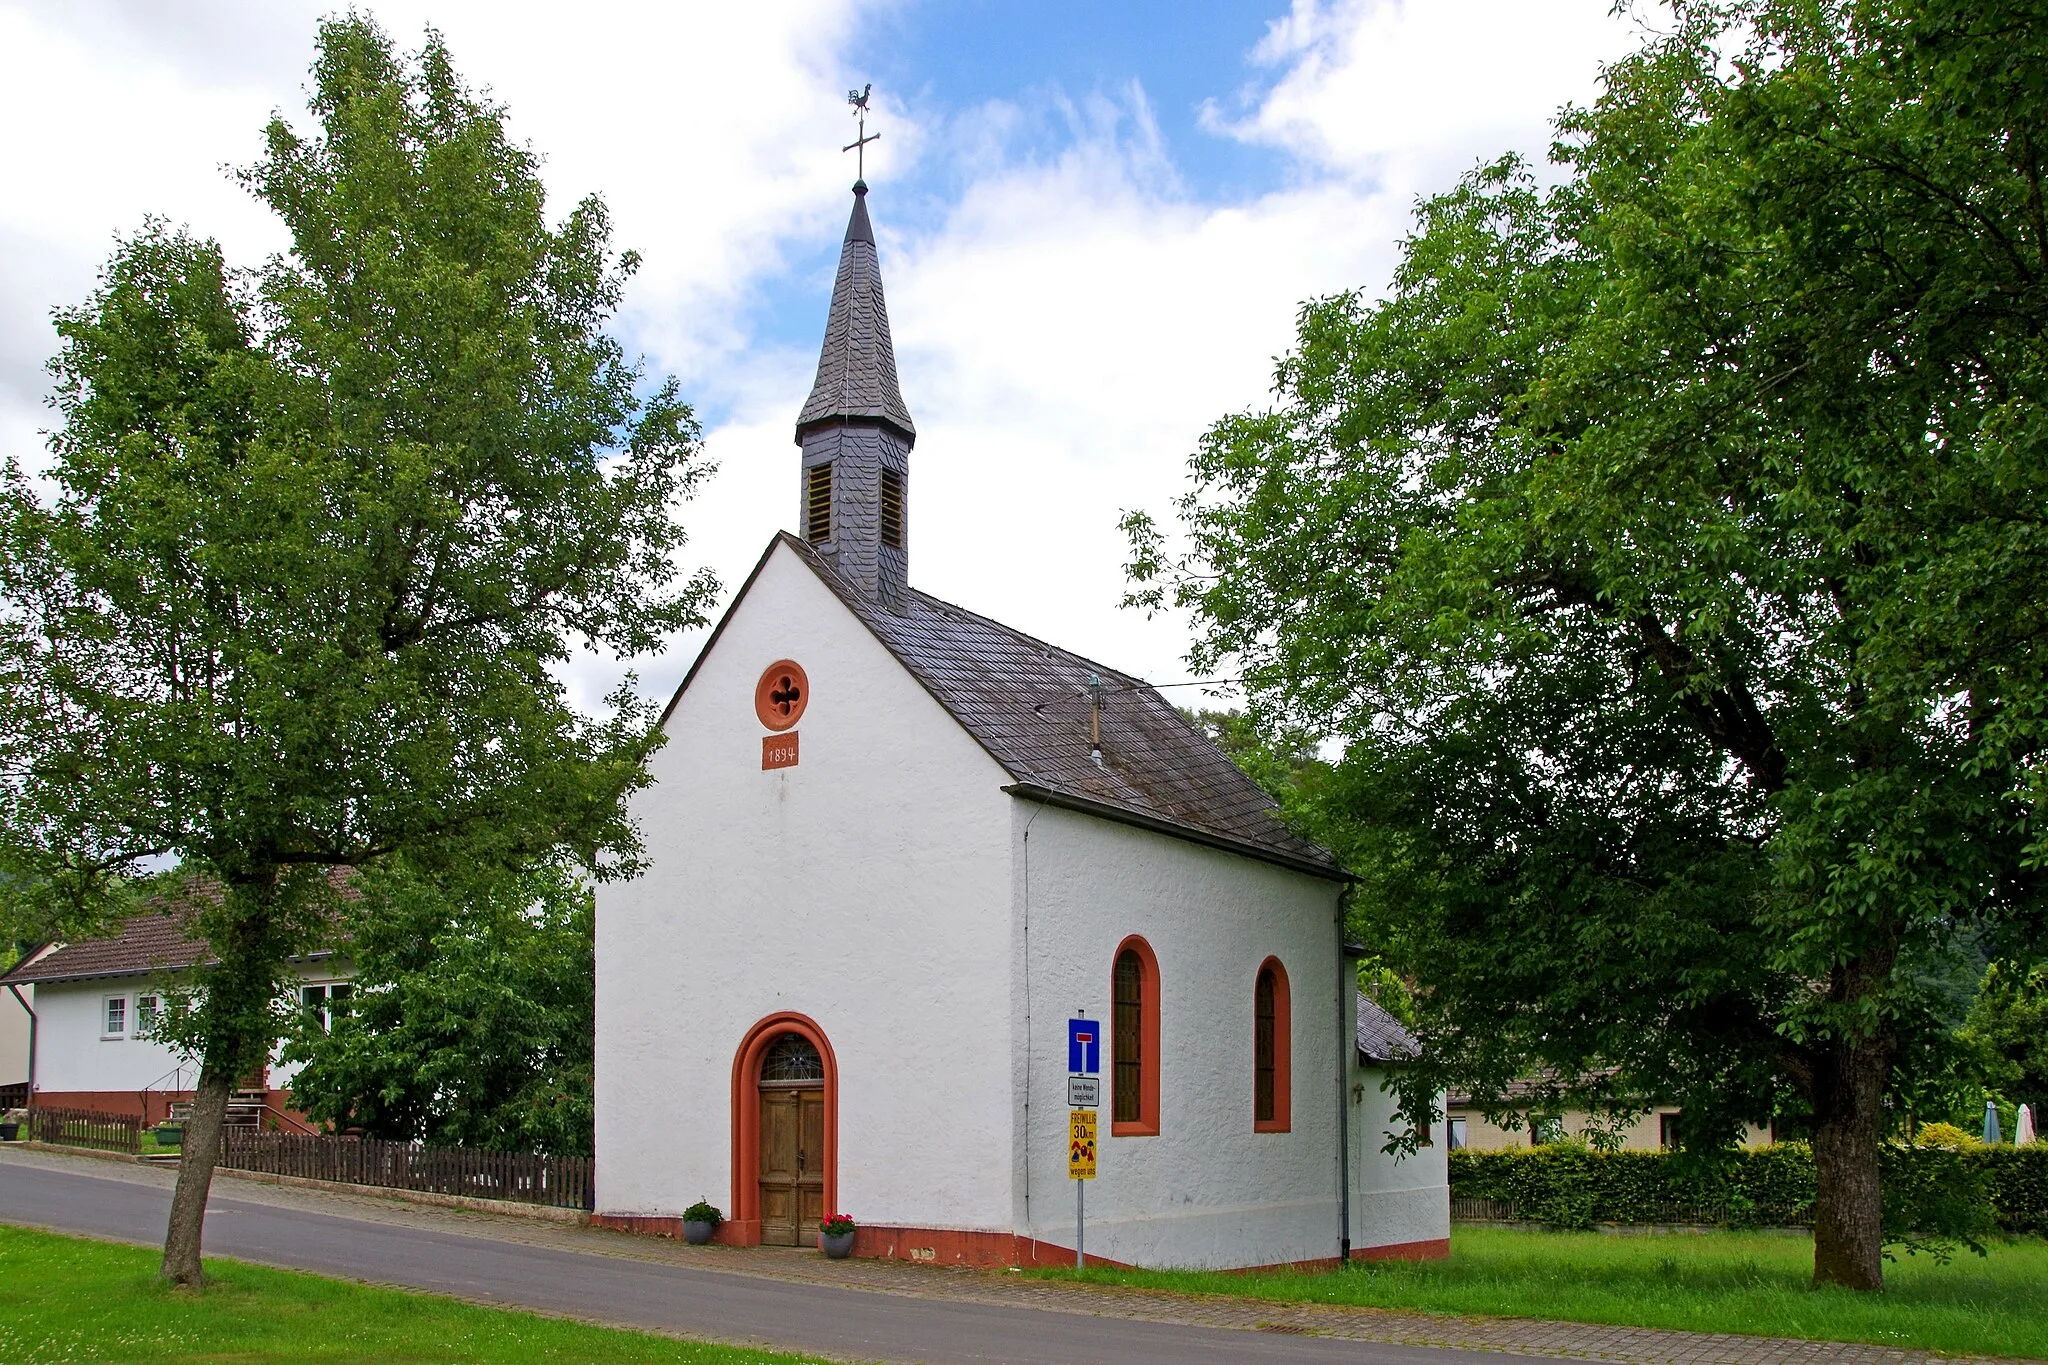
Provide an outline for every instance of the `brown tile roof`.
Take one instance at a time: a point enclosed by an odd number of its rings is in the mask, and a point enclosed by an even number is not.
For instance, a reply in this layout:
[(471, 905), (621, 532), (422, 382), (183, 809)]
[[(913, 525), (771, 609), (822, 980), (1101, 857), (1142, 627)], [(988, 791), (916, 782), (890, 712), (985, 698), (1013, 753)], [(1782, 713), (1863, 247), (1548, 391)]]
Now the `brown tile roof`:
[[(218, 884), (205, 877), (193, 877), (178, 897), (151, 897), (110, 936), (57, 944), (29, 957), (0, 977), (0, 983), (24, 984), (78, 980), (175, 970), (211, 960), (207, 945), (188, 929), (195, 901), (218, 898)], [(352, 869), (336, 868), (329, 872), (330, 883), (345, 899), (358, 899), (361, 893), (350, 880)], [(319, 951), (308, 958), (326, 958), (333, 954)]]
[[(797, 553), (975, 740), (1015, 779), (1014, 793), (1137, 823), (1337, 880), (1349, 878), (1328, 852), (1287, 830), (1272, 799), (1149, 684), (912, 588), (897, 611), (864, 598), (806, 543), (784, 532), (777, 539)], [(1100, 768), (1090, 756), (1090, 680), (1099, 677), (1103, 687)]]
[(0, 980), (12, 984), (65, 981), (138, 974), (190, 966), (207, 958), (206, 944), (187, 933), (188, 907), (160, 904), (142, 909), (124, 921), (114, 936), (60, 944), (18, 965)]

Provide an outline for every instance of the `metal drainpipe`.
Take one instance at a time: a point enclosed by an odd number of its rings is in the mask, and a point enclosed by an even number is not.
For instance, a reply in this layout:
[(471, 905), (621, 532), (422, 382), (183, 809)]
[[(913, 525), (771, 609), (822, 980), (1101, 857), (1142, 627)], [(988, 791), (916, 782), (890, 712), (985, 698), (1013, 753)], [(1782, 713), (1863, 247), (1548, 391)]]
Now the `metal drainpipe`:
[(38, 1030), (39, 1016), (22, 995), (18, 986), (9, 983), (8, 988), (28, 1016), (30, 1024), (29, 1040), (28, 1107), (33, 1107), (36, 1088)]
[(1349, 1160), (1349, 1119), (1350, 1054), (1357, 1045), (1349, 1024), (1347, 988), (1346, 925), (1348, 907), (1353, 893), (1353, 884), (1346, 882), (1338, 894), (1335, 917), (1337, 970), (1336, 1012), (1337, 1034), (1338, 1169), (1340, 1210), (1339, 1266), (1348, 1266), (1351, 1249), (1350, 1169)]

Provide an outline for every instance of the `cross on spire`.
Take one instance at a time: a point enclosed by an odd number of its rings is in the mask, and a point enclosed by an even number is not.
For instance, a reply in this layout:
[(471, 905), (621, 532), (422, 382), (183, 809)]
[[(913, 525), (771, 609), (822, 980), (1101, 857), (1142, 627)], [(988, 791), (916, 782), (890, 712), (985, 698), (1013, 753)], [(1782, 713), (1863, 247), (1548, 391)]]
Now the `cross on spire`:
[(853, 106), (859, 121), (856, 141), (843, 147), (842, 151), (854, 149), (857, 153), (857, 179), (864, 181), (864, 148), (867, 143), (878, 140), (882, 134), (866, 135), (865, 130), (865, 117), (869, 109), (869, 101), (873, 85), (869, 83), (859, 91), (849, 90), (847, 98), (849, 105)]

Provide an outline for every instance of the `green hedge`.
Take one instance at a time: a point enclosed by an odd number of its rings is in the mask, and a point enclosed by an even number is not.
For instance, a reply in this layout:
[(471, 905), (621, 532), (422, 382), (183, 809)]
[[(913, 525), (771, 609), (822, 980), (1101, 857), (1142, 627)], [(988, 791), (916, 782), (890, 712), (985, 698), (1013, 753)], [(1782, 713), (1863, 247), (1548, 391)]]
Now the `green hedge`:
[[(1495, 1215), (1571, 1228), (1606, 1223), (1706, 1222), (1738, 1227), (1810, 1225), (1815, 1185), (1812, 1153), (1803, 1142), (1729, 1152), (1709, 1161), (1661, 1152), (1599, 1152), (1574, 1144), (1494, 1151), (1456, 1151), (1448, 1154), (1452, 1198), (1493, 1201)], [(1954, 1149), (1888, 1144), (1883, 1153), (1887, 1232), (1968, 1235), (1994, 1228), (2010, 1232), (2048, 1233), (2048, 1145)]]

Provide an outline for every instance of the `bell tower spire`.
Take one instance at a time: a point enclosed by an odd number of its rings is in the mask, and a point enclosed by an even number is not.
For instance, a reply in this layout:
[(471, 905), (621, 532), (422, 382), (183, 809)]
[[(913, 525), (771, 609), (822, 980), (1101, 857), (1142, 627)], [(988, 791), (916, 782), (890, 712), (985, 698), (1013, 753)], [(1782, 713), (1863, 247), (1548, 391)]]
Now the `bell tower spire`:
[(900, 391), (875, 243), (866, 203), (868, 188), (862, 180), (853, 186), (854, 202), (844, 239), (814, 386), (797, 420), (795, 438), (801, 449), (801, 525), (803, 535), (858, 591), (893, 606), (907, 585), (909, 456), (917, 434)]
[[(900, 391), (864, 179), (853, 185), (854, 202), (844, 237), (814, 386), (798, 417), (794, 438), (801, 449), (799, 526), (805, 538), (859, 591), (888, 606), (898, 604), (907, 585), (909, 455), (917, 433)], [(866, 91), (848, 98), (864, 115)]]

